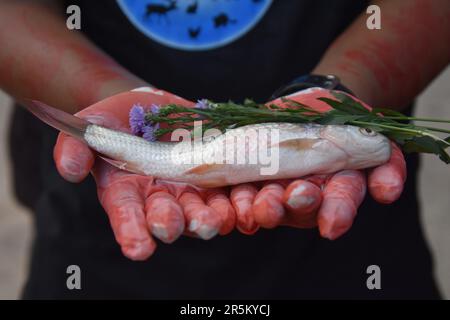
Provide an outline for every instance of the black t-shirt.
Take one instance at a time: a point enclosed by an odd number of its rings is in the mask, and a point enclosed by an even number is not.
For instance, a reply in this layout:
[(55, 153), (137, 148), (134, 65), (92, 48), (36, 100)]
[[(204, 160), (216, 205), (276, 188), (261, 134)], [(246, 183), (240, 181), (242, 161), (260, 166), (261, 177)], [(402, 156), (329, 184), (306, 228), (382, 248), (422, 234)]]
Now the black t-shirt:
[[(36, 231), (32, 254), (30, 277), (25, 290), (26, 298), (71, 297), (104, 298), (341, 298), (438, 298), (432, 275), (431, 259), (420, 226), (415, 187), (417, 157), (408, 157), (409, 176), (405, 192), (395, 204), (384, 206), (376, 203), (368, 196), (361, 207), (351, 230), (335, 242), (322, 239), (316, 229), (297, 229), (282, 227), (271, 230), (261, 230), (251, 237), (236, 233), (206, 241), (183, 237), (170, 245), (160, 244), (154, 255), (146, 262), (133, 262), (123, 257), (110, 229), (107, 217), (98, 202), (92, 178), (78, 185), (68, 183), (58, 176), (52, 160), (52, 150), (57, 133), (20, 110), (15, 110), (11, 135), (11, 152), (14, 163), (15, 187), (19, 198), (33, 209), (36, 223)], [(277, 87), (311, 70), (331, 43), (366, 7), (365, 1), (339, 0), (330, 1), (306, 0), (297, 1), (275, 0), (258, 22), (243, 35), (225, 45), (208, 50), (192, 51), (172, 48), (138, 30), (115, 1), (69, 1), (82, 7), (82, 32), (126, 68), (155, 86), (189, 99), (208, 98), (220, 101), (230, 99), (241, 101), (248, 96), (264, 102)], [(66, 267), (72, 264), (78, 264), (82, 271), (82, 290), (68, 290), (66, 286)], [(375, 264), (381, 267), (382, 290), (368, 290), (366, 267)], [(147, 15), (157, 23), (177, 24), (176, 20), (166, 20), (148, 9)], [(147, 1), (169, 7), (169, 1)], [(233, 10), (228, 20), (233, 24)]]

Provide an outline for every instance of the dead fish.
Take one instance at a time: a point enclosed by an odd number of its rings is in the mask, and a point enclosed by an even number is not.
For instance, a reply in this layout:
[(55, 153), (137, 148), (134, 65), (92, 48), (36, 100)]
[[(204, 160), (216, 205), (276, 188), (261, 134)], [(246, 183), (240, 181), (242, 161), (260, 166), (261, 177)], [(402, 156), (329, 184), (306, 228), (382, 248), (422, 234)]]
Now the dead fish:
[(202, 187), (217, 187), (255, 181), (276, 179), (297, 178), (312, 174), (327, 174), (346, 169), (362, 169), (381, 165), (389, 160), (391, 152), (390, 141), (385, 136), (369, 129), (346, 125), (329, 125), (282, 123), (266, 123), (243, 126), (207, 138), (180, 142), (148, 142), (143, 138), (97, 125), (44, 104), (38, 101), (25, 101), (24, 106), (40, 119), (51, 126), (83, 141), (109, 163), (117, 167), (137, 174), (154, 176), (161, 179), (187, 183)]

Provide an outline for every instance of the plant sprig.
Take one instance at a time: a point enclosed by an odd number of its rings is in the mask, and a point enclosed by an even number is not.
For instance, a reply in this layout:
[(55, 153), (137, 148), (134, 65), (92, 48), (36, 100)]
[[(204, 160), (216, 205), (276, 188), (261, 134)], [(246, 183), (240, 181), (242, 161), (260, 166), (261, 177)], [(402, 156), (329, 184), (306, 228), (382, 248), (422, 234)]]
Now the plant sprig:
[(158, 136), (171, 132), (176, 128), (194, 129), (193, 122), (197, 120), (205, 120), (203, 124), (203, 130), (214, 128), (222, 130), (239, 127), (246, 125), (271, 122), (308, 123), (315, 123), (325, 125), (352, 125), (370, 129), (385, 135), (402, 147), (403, 151), (408, 152), (430, 153), (438, 155), (440, 159), (446, 163), (450, 163), (450, 157), (446, 150), (450, 145), (450, 136), (441, 139), (435, 132), (450, 134), (450, 130), (414, 124), (410, 121), (450, 124), (450, 120), (410, 117), (391, 109), (381, 108), (366, 109), (362, 104), (346, 94), (332, 91), (333, 99), (323, 97), (317, 99), (332, 107), (329, 111), (321, 113), (304, 104), (285, 98), (281, 100), (290, 108), (281, 108), (275, 104), (268, 105), (260, 104), (248, 99), (242, 104), (237, 104), (231, 101), (223, 103), (208, 102), (208, 108), (187, 107), (175, 104), (170, 104), (162, 106), (157, 114), (148, 113), (145, 118), (149, 123), (164, 123), (168, 125), (158, 129), (155, 133)]

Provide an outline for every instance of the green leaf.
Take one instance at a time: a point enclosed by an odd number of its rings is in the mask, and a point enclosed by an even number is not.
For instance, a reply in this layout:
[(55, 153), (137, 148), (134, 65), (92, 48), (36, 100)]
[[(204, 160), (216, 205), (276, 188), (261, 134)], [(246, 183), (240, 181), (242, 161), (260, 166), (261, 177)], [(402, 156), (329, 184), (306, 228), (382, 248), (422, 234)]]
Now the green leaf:
[(359, 119), (360, 116), (356, 115), (341, 114), (339, 113), (333, 112), (336, 110), (334, 110), (324, 114), (321, 118), (316, 121), (318, 124), (327, 125), (343, 125), (355, 120)]
[(314, 111), (314, 112), (318, 112), (308, 106), (304, 104), (294, 100), (283, 97), (282, 96), (281, 101), (289, 106), (294, 107), (299, 107)]
[(346, 104), (339, 101), (328, 98), (322, 97), (317, 99), (326, 103), (334, 109), (342, 112), (347, 114), (356, 115), (369, 114), (368, 110), (362, 110), (359, 108), (352, 105)]
[(437, 142), (432, 138), (427, 136), (423, 136), (421, 137), (414, 137), (410, 140), (405, 142), (403, 146), (403, 150), (408, 153), (412, 152), (416, 152), (440, 154), (441, 148)]
[(415, 136), (414, 134), (400, 131), (390, 131), (384, 132), (382, 131), (383, 135), (384, 134), (390, 139), (394, 141), (398, 144), (402, 146), (406, 143), (406, 141), (410, 140)]
[(385, 116), (402, 117), (406, 117), (405, 115), (397, 111), (385, 108), (373, 108), (371, 112), (373, 114), (382, 114)]
[(217, 128), (223, 130), (227, 128), (234, 128), (250, 124), (273, 122), (308, 123), (314, 122), (324, 125), (344, 125), (348, 124), (371, 129), (380, 133), (402, 146), (405, 152), (435, 153), (443, 162), (450, 163), (450, 157), (446, 151), (450, 143), (450, 136), (442, 139), (433, 132), (449, 133), (449, 130), (420, 126), (402, 121), (406, 116), (396, 111), (383, 108), (375, 108), (370, 112), (362, 104), (345, 94), (333, 92), (334, 99), (326, 98), (317, 99), (330, 105), (332, 109), (326, 113), (321, 113), (299, 102), (284, 98), (281, 99), (292, 107), (286, 109), (257, 103), (247, 98), (242, 105), (231, 101), (223, 103), (212, 103), (214, 107), (207, 109), (196, 109), (174, 104), (162, 105), (158, 115), (146, 114), (146, 121), (157, 123), (165, 123), (168, 127), (161, 128), (155, 133), (159, 135), (171, 132), (175, 126), (192, 130), (192, 122), (199, 119), (206, 120), (204, 128)]
[(349, 95), (341, 92), (331, 91), (331, 94), (341, 102), (352, 107), (356, 110), (359, 110), (359, 112), (366, 113), (370, 113), (370, 111), (359, 102), (354, 99)]

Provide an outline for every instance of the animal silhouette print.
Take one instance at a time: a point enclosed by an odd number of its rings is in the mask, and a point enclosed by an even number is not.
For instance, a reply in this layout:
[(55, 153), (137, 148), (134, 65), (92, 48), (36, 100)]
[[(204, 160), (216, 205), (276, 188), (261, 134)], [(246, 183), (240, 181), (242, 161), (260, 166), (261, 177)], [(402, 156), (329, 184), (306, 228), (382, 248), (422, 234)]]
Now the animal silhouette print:
[(155, 15), (159, 18), (164, 17), (166, 20), (168, 12), (172, 11), (176, 9), (177, 9), (177, 1), (175, 0), (166, 0), (167, 4), (168, 5), (162, 4), (148, 4), (146, 7), (145, 18), (150, 18), (154, 15)]
[(186, 12), (186, 13), (191, 14), (195, 14), (197, 11), (198, 5), (198, 1), (196, 1), (194, 2), (187, 7)]
[(198, 34), (199, 35), (201, 31), (201, 27), (196, 27), (198, 28), (189, 28), (188, 31), (190, 37), (194, 39), (198, 38)]
[(214, 27), (217, 28), (221, 27), (221, 26), (225, 27), (229, 24), (231, 23), (235, 23), (238, 21), (235, 19), (230, 19), (228, 15), (225, 13), (221, 13), (213, 17)]

